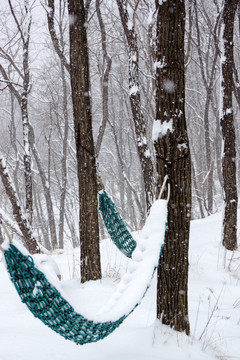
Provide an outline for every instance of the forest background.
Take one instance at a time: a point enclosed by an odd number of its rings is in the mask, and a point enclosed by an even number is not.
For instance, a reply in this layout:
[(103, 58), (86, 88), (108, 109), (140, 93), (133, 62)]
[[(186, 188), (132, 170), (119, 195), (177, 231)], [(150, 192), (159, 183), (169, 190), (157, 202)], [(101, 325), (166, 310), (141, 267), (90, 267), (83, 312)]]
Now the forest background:
[[(87, 31), (88, 43), (90, 90), (82, 93), (88, 100), (87, 111), (91, 107), (95, 152), (94, 156), (87, 137), (82, 143), (76, 136), (76, 123), (73, 116), (75, 109), (73, 80), (77, 79), (70, 70), (69, 53), (71, 49), (71, 30), (69, 47), (69, 30), (76, 20), (74, 15), (68, 14), (66, 1), (51, 1), (43, 3), (27, 0), (22, 2), (8, 0), (4, 2), (1, 19), (0, 69), (1, 73), (1, 113), (0, 117), (2, 133), (1, 152), (1, 174), (4, 186), (1, 193), (1, 216), (10, 229), (34, 252), (37, 242), (48, 250), (79, 246), (79, 205), (88, 192), (82, 183), (79, 192), (78, 187), (81, 181), (78, 159), (88, 159), (90, 155), (96, 161), (98, 173), (131, 231), (142, 228), (155, 193), (155, 186), (158, 182), (154, 145), (153, 141), (172, 132), (172, 120), (162, 124), (156, 138), (156, 104), (156, 72), (166, 66), (164, 59), (156, 61), (157, 42), (156, 34), (159, 21), (157, 7), (167, 8), (166, 2), (142, 1), (85, 1), (85, 27)], [(193, 1), (186, 2), (185, 51), (184, 66), (185, 80), (185, 106), (188, 135), (191, 150), (192, 192), (191, 219), (203, 218), (222, 209), (226, 181), (222, 172), (223, 145), (228, 142), (222, 140), (222, 115), (233, 116), (236, 139), (232, 138), (232, 143), (236, 145), (237, 155), (233, 152), (230, 163), (239, 168), (239, 127), (237, 123), (239, 99), (238, 68), (239, 30), (237, 7), (238, 1), (233, 2), (235, 19), (227, 24), (232, 30), (234, 23), (234, 43), (235, 61), (230, 64), (234, 77), (234, 82), (229, 78), (234, 96), (232, 106), (223, 108), (225, 103), (222, 99), (223, 73), (222, 65), (226, 59), (223, 39), (226, 22), (223, 11), (229, 1)], [(80, 219), (81, 237), (84, 231), (95, 233), (92, 211), (89, 212), (90, 226)], [(163, 83), (164, 91), (169, 94), (175, 93), (176, 84), (170, 80)], [(18, 225), (11, 220), (10, 200)], [(141, 129), (135, 122), (136, 113), (144, 125)], [(179, 142), (178, 149), (183, 152), (188, 143)], [(100, 219), (101, 239), (107, 236)], [(237, 203), (237, 196), (228, 200), (232, 207)], [(85, 267), (86, 255), (81, 258), (81, 267)], [(179, 6), (179, 1), (168, 1), (175, 6)], [(75, 140), (80, 156), (76, 157)], [(90, 184), (93, 175), (87, 172)], [(230, 227), (236, 231), (235, 223)], [(179, 46), (179, 58), (182, 50)], [(96, 273), (92, 278), (99, 278)], [(87, 276), (81, 280), (89, 280)]]
[[(9, 89), (9, 82), (15, 86), (15, 90), (21, 95), (26, 82), (26, 72), (29, 72), (28, 89), (28, 117), (34, 132), (34, 143), (41, 161), (41, 166), (32, 158), (34, 204), (33, 223), (37, 238), (48, 250), (56, 244), (63, 248), (63, 240), (76, 246), (79, 242), (78, 235), (78, 198), (75, 147), (69, 74), (63, 67), (52, 43), (47, 20), (48, 5), (36, 2), (12, 2), (22, 31), (29, 31), (28, 53), (28, 70), (24, 69), (24, 49), (22, 37), (9, 8), (8, 1), (3, 1), (1, 13), (1, 112), (0, 116), (2, 137), (1, 144), (1, 152), (7, 160), (18, 196), (25, 204), (24, 170), (24, 140), (21, 110), (17, 98)], [(116, 203), (118, 208), (131, 230), (142, 228), (146, 215), (146, 203), (143, 196), (144, 188), (137, 147), (137, 141), (132, 116), (129, 97), (128, 49), (117, 6), (113, 1), (103, 1), (101, 5), (101, 16), (104, 22), (105, 38), (104, 42), (95, 2), (91, 2), (88, 12), (88, 30), (93, 128), (98, 166), (103, 182)], [(220, 14), (222, 7), (222, 1), (190, 1), (186, 6), (185, 66), (186, 76), (186, 115), (192, 162), (192, 219), (202, 218), (221, 209), (223, 200), (221, 164), (222, 146), (222, 138), (220, 126), (220, 114), (221, 110), (220, 97), (221, 23)], [(137, 1), (129, 4), (129, 11), (134, 20), (139, 52), (140, 86), (142, 109), (146, 123), (147, 138), (153, 162), (155, 158), (152, 137), (152, 130), (155, 117), (155, 34), (156, 18), (155, 3), (150, 1)], [(55, 2), (55, 29), (62, 53), (67, 57), (69, 52), (68, 29), (68, 15), (66, 1)], [(235, 26), (235, 59), (234, 118), (238, 119), (238, 79), (237, 75), (239, 43), (238, 26)], [(2, 187), (1, 198), (1, 213), (11, 214), (8, 198)], [(237, 169), (239, 161), (239, 127), (236, 119), (235, 124), (236, 133)], [(56, 235), (49, 231), (50, 216), (54, 217)], [(54, 212), (45, 210), (50, 197)], [(107, 99), (104, 90), (107, 85), (108, 89)], [(4, 71), (9, 79), (4, 78)]]

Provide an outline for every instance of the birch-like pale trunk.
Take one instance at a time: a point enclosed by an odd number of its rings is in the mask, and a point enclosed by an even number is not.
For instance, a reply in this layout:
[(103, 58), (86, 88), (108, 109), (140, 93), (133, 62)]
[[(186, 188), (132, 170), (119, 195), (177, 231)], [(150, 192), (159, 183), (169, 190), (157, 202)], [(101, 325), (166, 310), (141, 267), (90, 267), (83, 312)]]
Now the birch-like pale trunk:
[(33, 207), (33, 201), (32, 178), (32, 163), (29, 141), (29, 124), (28, 101), (28, 97), (30, 89), (30, 81), (29, 58), (29, 45), (30, 41), (31, 21), (32, 23), (29, 1), (25, 0), (24, 7), (24, 16), (20, 23), (17, 17), (14, 9), (12, 5), (12, 1), (8, 0), (10, 10), (18, 30), (21, 39), (23, 52), (22, 59), (23, 70), (22, 77), (23, 83), (19, 101), (20, 103), (23, 131), (23, 143), (24, 153), (23, 157), (24, 161), (25, 194), (26, 202), (25, 201), (26, 211), (26, 215), (30, 223), (32, 223)]

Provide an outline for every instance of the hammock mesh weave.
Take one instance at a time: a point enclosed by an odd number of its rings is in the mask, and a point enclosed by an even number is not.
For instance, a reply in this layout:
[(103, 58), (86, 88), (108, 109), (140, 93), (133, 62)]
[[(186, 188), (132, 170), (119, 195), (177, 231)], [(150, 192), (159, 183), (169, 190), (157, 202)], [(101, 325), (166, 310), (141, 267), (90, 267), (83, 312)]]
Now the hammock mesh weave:
[(73, 341), (78, 344), (85, 344), (91, 342), (95, 342), (104, 338), (114, 331), (124, 320), (126, 316), (121, 317), (119, 320), (100, 323), (94, 322), (87, 319), (74, 311), (73, 307), (64, 299), (55, 287), (51, 285), (43, 273), (36, 268), (31, 257), (23, 255), (14, 245), (10, 244), (4, 255), (6, 261), (8, 272), (10, 273), (11, 279), (23, 303), (25, 303), (34, 316), (40, 319), (46, 325), (65, 338)]
[[(49, 282), (44, 274), (35, 267), (32, 257), (23, 255), (14, 244), (9, 244), (8, 248), (4, 253), (7, 269), (10, 275), (12, 281), (23, 303), (25, 303), (31, 312), (46, 325), (65, 338), (81, 345), (98, 341), (104, 338), (114, 331), (135, 308), (140, 303), (138, 302), (128, 314), (121, 316), (117, 321), (96, 322), (89, 320), (75, 311), (73, 307), (65, 300), (57, 289)], [(110, 236), (115, 244), (126, 256), (131, 257), (133, 252), (136, 247), (136, 243), (127, 229), (113, 202), (104, 190), (99, 195), (99, 207), (105, 224)], [(143, 295), (144, 296), (149, 286), (148, 285)]]
[(101, 213), (102, 218), (106, 228), (111, 238), (111, 239), (121, 252), (128, 257), (131, 258), (132, 254), (136, 247), (136, 242), (128, 230), (119, 213), (115, 205), (107, 193), (104, 190), (99, 193), (99, 209)]

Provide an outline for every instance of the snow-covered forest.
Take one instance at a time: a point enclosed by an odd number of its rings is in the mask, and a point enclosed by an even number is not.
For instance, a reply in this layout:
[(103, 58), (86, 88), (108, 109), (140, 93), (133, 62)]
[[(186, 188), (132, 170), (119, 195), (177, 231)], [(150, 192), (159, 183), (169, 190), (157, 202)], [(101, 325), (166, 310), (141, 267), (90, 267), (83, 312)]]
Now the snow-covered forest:
[[(0, 335), (5, 345), (0, 348), (0, 360), (14, 358), (27, 360), (33, 356), (57, 359), (83, 357), (88, 360), (98, 357), (106, 359), (214, 359), (240, 359), (240, 290), (240, 259), (237, 221), (240, 159), (240, 125), (238, 121), (240, 100), (239, 66), (240, 38), (240, 3), (236, 0), (19, 0), (1, 0), (0, 23), (0, 183), (1, 198), (0, 215), (3, 225), (0, 230), (0, 292)], [(8, 240), (26, 248), (43, 272), (52, 272), (54, 283), (61, 293), (70, 298), (75, 309), (87, 317), (104, 304), (119, 282), (127, 278), (131, 262), (138, 261), (137, 255), (128, 260), (109, 240), (109, 234), (98, 211), (98, 191), (104, 188), (115, 204), (118, 211), (137, 245), (144, 236), (150, 241), (156, 228), (149, 219), (150, 226), (144, 227), (152, 205), (158, 197), (165, 177), (168, 181), (162, 197), (168, 200), (168, 225), (158, 269), (150, 284), (143, 280), (139, 284), (150, 288), (138, 307), (113, 334), (98, 343), (78, 347), (55, 334), (33, 317), (17, 296), (5, 269), (4, 251), (8, 249)], [(124, 314), (137, 295), (134, 289), (128, 295), (125, 290), (122, 309)]]

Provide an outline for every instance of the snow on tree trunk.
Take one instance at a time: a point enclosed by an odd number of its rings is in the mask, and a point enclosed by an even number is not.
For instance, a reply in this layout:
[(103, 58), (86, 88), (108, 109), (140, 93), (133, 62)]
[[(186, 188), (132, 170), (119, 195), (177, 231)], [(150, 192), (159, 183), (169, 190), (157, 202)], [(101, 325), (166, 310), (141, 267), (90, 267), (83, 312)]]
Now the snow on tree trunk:
[(228, 250), (235, 250), (237, 247), (237, 216), (238, 200), (236, 176), (236, 159), (235, 136), (232, 96), (234, 87), (233, 72), (234, 65), (233, 44), (233, 40), (234, 20), (238, 2), (237, 0), (225, 0), (223, 11), (223, 52), (221, 61), (222, 77), (221, 88), (222, 86), (222, 111), (221, 124), (223, 139), (222, 172), (223, 170), (224, 200), (223, 239), (222, 238), (223, 244)]
[(24, 164), (24, 172), (26, 196), (26, 215), (30, 223), (32, 222), (33, 204), (32, 180), (31, 157), (29, 141), (29, 127), (28, 104), (28, 99), (30, 83), (29, 60), (29, 52), (30, 34), (32, 19), (30, 10), (29, 1), (25, 0), (24, 5), (24, 15), (20, 23), (16, 16), (15, 10), (13, 8), (11, 0), (9, 3), (10, 9), (21, 39), (23, 51), (22, 66), (23, 64), (23, 72), (22, 76), (23, 82), (21, 95), (17, 97), (20, 104), (21, 110), (22, 122), (23, 130)]
[(135, 29), (135, 13), (132, 14), (132, 20), (130, 15), (131, 9), (126, 0), (117, 0), (120, 15), (124, 31), (127, 39), (129, 56), (129, 94), (130, 102), (135, 128), (137, 143), (137, 148), (143, 175), (145, 190), (145, 196), (147, 209), (147, 213), (149, 211), (153, 201), (154, 195), (154, 187), (153, 164), (150, 151), (147, 142), (147, 125), (142, 110), (141, 103), (141, 99), (139, 87), (139, 54), (137, 41), (137, 37)]
[(158, 177), (158, 191), (162, 183), (164, 176), (168, 174), (171, 192), (168, 207), (168, 227), (166, 232), (165, 245), (160, 260), (158, 274), (157, 303), (157, 316), (163, 323), (172, 327), (178, 331), (184, 331), (189, 335), (190, 329), (188, 317), (188, 256), (191, 207), (191, 161), (185, 114), (185, 87), (184, 64), (184, 41), (185, 19), (185, 6), (184, 1), (176, 0), (168, 0), (158, 5), (157, 28), (157, 48), (156, 75), (157, 79), (156, 100), (156, 119), (153, 129), (153, 137), (156, 153)]
[[(23, 134), (24, 156), (24, 176), (25, 180), (26, 198), (26, 213), (31, 224), (32, 220), (33, 206), (32, 183), (31, 156), (29, 142), (29, 130), (28, 107), (28, 98), (27, 91), (29, 90), (24, 90), (22, 94), (21, 103), (22, 120), (23, 128)], [(25, 84), (25, 79), (24, 82)]]
[(89, 63), (87, 36), (86, 30), (87, 24), (85, 18), (84, 0), (68, 0), (69, 14), (70, 52), (70, 71), (72, 91), (74, 121), (76, 145), (78, 169), (79, 192), (80, 210), (80, 235), (81, 257), (81, 281), (84, 282), (101, 278), (101, 270), (99, 244), (98, 210), (96, 165), (95, 160), (95, 153), (92, 130), (92, 118), (90, 96)]
[(14, 187), (12, 182), (4, 159), (0, 157), (0, 174), (4, 187), (12, 206), (14, 218), (15, 218), (22, 233), (24, 238), (25, 244), (27, 248), (31, 254), (38, 253), (40, 250), (36, 241), (32, 233), (32, 232), (28, 217), (24, 213), (19, 201)]

